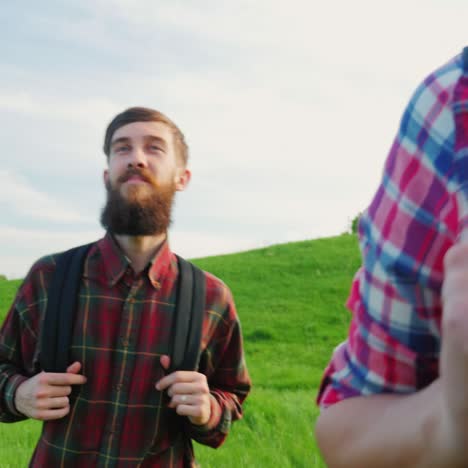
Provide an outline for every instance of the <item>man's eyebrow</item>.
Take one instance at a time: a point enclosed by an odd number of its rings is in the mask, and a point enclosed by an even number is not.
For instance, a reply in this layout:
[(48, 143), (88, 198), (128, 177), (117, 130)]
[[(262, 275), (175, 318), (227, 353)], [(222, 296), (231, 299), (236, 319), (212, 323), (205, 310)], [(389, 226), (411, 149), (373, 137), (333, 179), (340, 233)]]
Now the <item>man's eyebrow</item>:
[[(155, 141), (157, 142), (165, 148), (167, 147), (167, 141), (164, 139), (160, 137), (153, 135), (147, 135), (143, 137), (147, 142), (151, 142)], [(131, 138), (127, 137), (119, 137), (111, 142), (111, 147), (115, 146), (116, 144), (123, 143), (127, 143), (131, 142)]]
[(146, 141), (155, 141), (157, 142), (166, 148), (167, 146), (167, 141), (164, 139), (160, 137), (153, 135), (148, 135), (144, 137)]
[(127, 137), (121, 137), (116, 139), (111, 142), (111, 147), (115, 146), (116, 144), (123, 143), (127, 143), (131, 140)]

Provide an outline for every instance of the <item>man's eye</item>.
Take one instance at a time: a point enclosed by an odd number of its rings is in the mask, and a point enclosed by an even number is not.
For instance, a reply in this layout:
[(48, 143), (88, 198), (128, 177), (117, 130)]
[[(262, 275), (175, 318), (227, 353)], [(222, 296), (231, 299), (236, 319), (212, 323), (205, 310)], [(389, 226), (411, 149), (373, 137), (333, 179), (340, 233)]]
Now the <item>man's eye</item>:
[(150, 148), (153, 151), (162, 151), (162, 150), (159, 146), (151, 145)]
[(127, 146), (122, 146), (115, 148), (115, 152), (117, 153), (121, 153), (129, 150), (129, 147)]

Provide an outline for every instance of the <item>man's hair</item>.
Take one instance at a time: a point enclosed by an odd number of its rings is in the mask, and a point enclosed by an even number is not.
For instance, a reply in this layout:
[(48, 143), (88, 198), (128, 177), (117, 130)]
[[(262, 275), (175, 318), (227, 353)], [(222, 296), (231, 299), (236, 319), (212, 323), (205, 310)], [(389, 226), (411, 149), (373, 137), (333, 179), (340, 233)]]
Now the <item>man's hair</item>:
[(105, 154), (109, 159), (112, 138), (115, 132), (120, 128), (125, 125), (136, 122), (160, 122), (165, 124), (171, 129), (175, 144), (177, 156), (179, 156), (185, 167), (188, 160), (188, 147), (183, 134), (176, 124), (165, 115), (157, 110), (141, 107), (131, 107), (115, 116), (108, 126), (106, 130), (103, 149)]

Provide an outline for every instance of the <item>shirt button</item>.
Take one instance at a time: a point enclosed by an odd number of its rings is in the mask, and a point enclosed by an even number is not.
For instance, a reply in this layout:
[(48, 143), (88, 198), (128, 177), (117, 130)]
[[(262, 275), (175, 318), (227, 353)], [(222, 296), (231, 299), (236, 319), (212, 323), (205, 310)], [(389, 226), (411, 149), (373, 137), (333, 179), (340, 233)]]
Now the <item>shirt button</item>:
[(118, 433), (120, 428), (119, 425), (115, 425), (115, 426), (109, 429), (108, 432), (108, 433), (112, 435)]
[(123, 336), (120, 336), (120, 341), (123, 346), (128, 346), (129, 344), (129, 339)]

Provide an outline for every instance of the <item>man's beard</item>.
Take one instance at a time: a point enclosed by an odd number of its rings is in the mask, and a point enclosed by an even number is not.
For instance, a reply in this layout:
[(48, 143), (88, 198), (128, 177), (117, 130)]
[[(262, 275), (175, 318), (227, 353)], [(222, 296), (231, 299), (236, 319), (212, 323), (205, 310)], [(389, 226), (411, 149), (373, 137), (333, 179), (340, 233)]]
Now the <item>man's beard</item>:
[[(103, 228), (114, 234), (135, 236), (156, 235), (165, 233), (171, 224), (171, 212), (175, 191), (175, 182), (164, 184), (158, 184), (151, 174), (145, 169), (135, 169), (131, 168), (122, 176), (118, 180), (114, 188), (110, 183), (106, 183), (107, 201), (102, 211), (100, 220)], [(127, 187), (127, 197), (121, 195), (120, 186), (134, 174), (140, 177), (150, 185)]]

